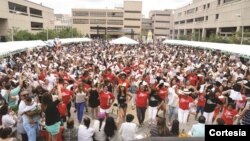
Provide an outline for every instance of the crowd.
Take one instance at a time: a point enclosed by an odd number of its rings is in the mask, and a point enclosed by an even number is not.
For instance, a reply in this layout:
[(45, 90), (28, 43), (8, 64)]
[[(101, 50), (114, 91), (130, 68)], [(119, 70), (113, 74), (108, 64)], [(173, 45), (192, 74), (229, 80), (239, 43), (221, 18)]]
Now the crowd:
[[(74, 44), (60, 47), (33, 49), (1, 59), (0, 68), (0, 87), (1, 91), (0, 102), (0, 138), (4, 141), (16, 140), (19, 135), (22, 141), (34, 141), (38, 140), (53, 141), (117, 141), (121, 140), (126, 141), (135, 140), (139, 129), (145, 127), (147, 122), (152, 137), (181, 136), (203, 137), (205, 124), (231, 125), (235, 124), (250, 125), (250, 100), (250, 61), (233, 54), (225, 54), (219, 51), (203, 50), (181, 46), (149, 45), (143, 44), (132, 46), (111, 45), (101, 46), (98, 42), (86, 44)], [(198, 122), (188, 132), (181, 128), (188, 124), (192, 115)], [(136, 111), (136, 116), (128, 112), (128, 108)], [(76, 113), (76, 119), (71, 115)], [(112, 111), (117, 107), (117, 112)]]

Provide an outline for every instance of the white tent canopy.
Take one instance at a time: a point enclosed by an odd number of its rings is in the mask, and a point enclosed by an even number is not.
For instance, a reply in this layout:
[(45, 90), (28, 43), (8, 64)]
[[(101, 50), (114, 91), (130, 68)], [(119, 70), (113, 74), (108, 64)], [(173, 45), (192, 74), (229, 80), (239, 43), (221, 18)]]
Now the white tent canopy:
[(125, 44), (129, 45), (138, 44), (138, 42), (134, 40), (124, 36), (119, 38), (118, 38), (111, 41), (109, 42), (112, 44)]
[(44, 41), (40, 40), (36, 40), (34, 41), (20, 41), (8, 42), (4, 42), (0, 43), (0, 56), (8, 55), (8, 54), (20, 52), (31, 48), (40, 47), (46, 46), (46, 43)]
[[(82, 38), (70, 38), (58, 39), (61, 43), (62, 45), (67, 44), (73, 43), (84, 42), (91, 42), (92, 40), (92, 39), (84, 37)], [(54, 40), (50, 40), (46, 41), (47, 45), (52, 46), (54, 45)]]
[(174, 45), (181, 45), (193, 47), (199, 48), (210, 49), (216, 50), (220, 50), (224, 52), (230, 52), (228, 53), (238, 54), (242, 56), (245, 56), (250, 57), (250, 45), (246, 45), (230, 44), (219, 43), (201, 42), (193, 41), (175, 40), (166, 40), (162, 43)]

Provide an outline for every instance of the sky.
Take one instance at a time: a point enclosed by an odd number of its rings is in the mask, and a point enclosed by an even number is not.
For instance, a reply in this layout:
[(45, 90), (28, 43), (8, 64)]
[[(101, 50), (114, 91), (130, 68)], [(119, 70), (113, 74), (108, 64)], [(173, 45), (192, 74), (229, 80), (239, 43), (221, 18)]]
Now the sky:
[[(125, 0), (28, 0), (39, 4), (41, 4), (42, 2), (43, 5), (54, 9), (54, 13), (59, 14), (71, 14), (71, 9), (74, 8), (98, 8), (102, 9), (106, 8), (123, 7), (123, 1)], [(188, 4), (193, 0), (140, 0), (138, 1), (142, 1), (143, 4), (142, 9), (142, 14), (147, 18), (150, 10), (155, 10), (174, 9)]]

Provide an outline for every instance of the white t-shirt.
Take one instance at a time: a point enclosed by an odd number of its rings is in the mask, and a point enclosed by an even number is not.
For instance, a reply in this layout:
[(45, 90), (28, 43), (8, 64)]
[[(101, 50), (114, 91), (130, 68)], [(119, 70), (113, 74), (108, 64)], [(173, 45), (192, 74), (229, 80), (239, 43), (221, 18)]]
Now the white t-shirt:
[(8, 114), (4, 115), (2, 117), (2, 123), (3, 127), (7, 128), (8, 127), (13, 128), (16, 123), (16, 119), (15, 121), (14, 118), (12, 115)]
[(175, 89), (173, 88), (169, 88), (168, 91), (169, 91), (168, 94), (168, 104), (169, 106), (178, 107), (179, 101), (178, 95), (175, 93)]
[(78, 141), (93, 141), (92, 135), (93, 137), (94, 134), (94, 129), (90, 127), (87, 129), (87, 127), (83, 125), (80, 125), (78, 131)]
[(131, 122), (125, 122), (124, 124), (123, 122), (119, 131), (119, 133), (120, 133), (123, 140), (124, 141), (136, 140), (135, 139), (135, 137), (137, 130), (136, 124)]
[(102, 125), (100, 129), (100, 121), (98, 120), (94, 120), (93, 128), (94, 130), (94, 136), (96, 140), (101, 141), (106, 141), (106, 136), (104, 130), (105, 123), (103, 120)]

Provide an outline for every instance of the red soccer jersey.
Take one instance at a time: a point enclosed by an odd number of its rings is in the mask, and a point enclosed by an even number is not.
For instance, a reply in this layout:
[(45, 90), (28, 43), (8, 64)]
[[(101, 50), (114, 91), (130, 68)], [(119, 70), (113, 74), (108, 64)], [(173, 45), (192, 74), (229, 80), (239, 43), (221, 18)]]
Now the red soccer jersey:
[(225, 122), (226, 125), (233, 125), (233, 118), (238, 114), (236, 110), (235, 109), (231, 110), (228, 110), (228, 108), (225, 108), (223, 114), (222, 113), (222, 118)]
[(181, 108), (183, 110), (188, 110), (189, 108), (189, 104), (193, 102), (193, 98), (189, 96), (185, 97), (187, 96), (179, 95), (179, 108)]
[(168, 89), (164, 88), (162, 88), (158, 90), (158, 94), (163, 101), (165, 101), (166, 98), (168, 94)]
[(148, 96), (148, 92), (138, 91), (137, 90), (136, 99), (136, 106), (142, 108), (146, 108), (147, 104)]
[(71, 100), (72, 92), (71, 91), (64, 88), (61, 89), (62, 99), (63, 103), (67, 105), (70, 101)]
[(131, 67), (126, 67), (122, 70), (128, 75), (131, 73)]
[(110, 73), (107, 73), (103, 74), (104, 79), (111, 81), (115, 80), (115, 78), (114, 74)]
[(204, 107), (205, 105), (206, 100), (204, 95), (201, 93), (198, 95), (198, 101), (197, 105), (201, 107)]
[(112, 93), (108, 92), (105, 92), (104, 91), (100, 92), (100, 96), (99, 94), (100, 100), (100, 108), (105, 109), (109, 109), (111, 105), (110, 106), (110, 102), (109, 104), (110, 100), (114, 100), (115, 98)]

